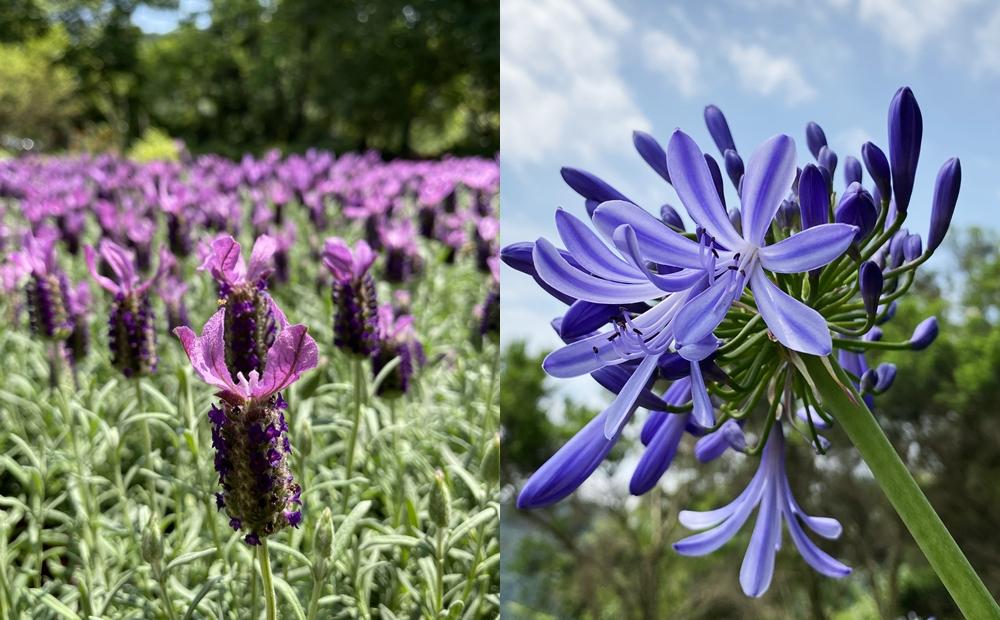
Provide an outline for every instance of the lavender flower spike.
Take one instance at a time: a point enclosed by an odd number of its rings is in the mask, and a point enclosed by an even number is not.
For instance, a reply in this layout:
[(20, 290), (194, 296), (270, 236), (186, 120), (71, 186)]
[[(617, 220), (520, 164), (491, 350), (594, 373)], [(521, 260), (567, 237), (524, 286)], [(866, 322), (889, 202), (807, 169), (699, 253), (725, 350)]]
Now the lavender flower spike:
[(369, 271), (375, 259), (375, 255), (368, 244), (362, 240), (356, 243), (353, 250), (341, 238), (328, 238), (323, 253), (324, 263), (333, 276), (333, 300), (335, 309), (334, 326), (334, 345), (356, 355), (370, 356), (378, 349), (378, 305), (374, 280)]
[(690, 529), (709, 529), (675, 543), (674, 547), (681, 555), (700, 556), (713, 552), (733, 538), (745, 523), (755, 508), (759, 506), (756, 524), (740, 572), (740, 582), (745, 595), (758, 598), (767, 591), (773, 576), (775, 556), (782, 537), (781, 529), (784, 522), (794, 544), (805, 561), (818, 572), (831, 578), (841, 578), (851, 574), (851, 569), (822, 550), (805, 534), (802, 524), (820, 536), (829, 539), (837, 539), (842, 531), (840, 523), (833, 518), (809, 516), (805, 513), (792, 495), (785, 466), (785, 445), (782, 426), (778, 421), (769, 435), (758, 470), (744, 491), (731, 504), (706, 512), (682, 511), (679, 515), (680, 523)]
[(70, 293), (65, 275), (58, 267), (55, 257), (55, 237), (37, 238), (29, 233), (24, 240), (24, 248), (11, 259), (31, 275), (26, 287), (27, 303), (32, 332), (39, 337), (51, 340), (64, 340), (70, 335), (72, 324), (69, 302)]
[(291, 325), (281, 331), (268, 351), (264, 372), (237, 373), (236, 381), (226, 363), (224, 332), (226, 308), (222, 308), (205, 324), (200, 337), (186, 326), (174, 329), (195, 371), (204, 381), (218, 390), (221, 407), (213, 406), (209, 413), (216, 456), (215, 462), (223, 492), (216, 497), (220, 508), (224, 508), (234, 529), (246, 531), (245, 541), (251, 545), (260, 544), (260, 537), (272, 535), (287, 526), (297, 527), (301, 520), (301, 489), (290, 472), (288, 458), (291, 448), (287, 435), (288, 427), (283, 410), (288, 406), (279, 392), (298, 380), (302, 373), (316, 366), (318, 359), (318, 348), (304, 325)]
[(160, 269), (153, 278), (141, 281), (136, 271), (133, 254), (110, 240), (104, 238), (99, 245), (99, 254), (110, 267), (118, 281), (99, 274), (97, 263), (97, 254), (91, 246), (84, 247), (86, 262), (91, 275), (100, 286), (114, 295), (108, 323), (109, 331), (108, 339), (113, 365), (128, 378), (151, 374), (155, 371), (157, 363), (154, 317), (147, 289), (162, 275), (166, 261), (161, 258)]
[(225, 328), (226, 360), (235, 380), (237, 372), (247, 375), (254, 370), (261, 374), (265, 369), (266, 352), (274, 340), (278, 319), (276, 307), (267, 292), (267, 279), (273, 270), (273, 256), (277, 247), (276, 240), (266, 235), (259, 236), (254, 244), (248, 264), (243, 261), (240, 244), (231, 236), (225, 235), (215, 239), (200, 269), (210, 271), (218, 286), (220, 294), (220, 303), (228, 309)]

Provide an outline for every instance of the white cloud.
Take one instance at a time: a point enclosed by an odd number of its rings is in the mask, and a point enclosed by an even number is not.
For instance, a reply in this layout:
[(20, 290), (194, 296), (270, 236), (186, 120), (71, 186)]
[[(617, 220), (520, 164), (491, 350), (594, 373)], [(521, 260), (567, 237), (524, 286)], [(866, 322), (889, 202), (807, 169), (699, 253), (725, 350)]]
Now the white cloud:
[(989, 73), (1000, 74), (1000, 34), (1000, 5), (982, 23), (980, 27), (976, 29), (974, 36), (977, 53), (973, 55), (976, 68)]
[(876, 30), (887, 43), (911, 55), (916, 55), (927, 41), (947, 30), (957, 22), (961, 12), (967, 3), (965, 0), (859, 0), (856, 9), (860, 20)]
[(608, 0), (583, 0), (574, 4), (556, 0), (505, 0), (501, 5), (501, 62), (502, 116), (501, 137), (504, 160), (518, 164), (537, 162), (557, 153), (573, 155), (576, 160), (593, 161), (598, 155), (611, 150), (617, 152), (629, 147), (632, 129), (648, 129), (650, 124), (633, 100), (626, 84), (619, 74), (620, 43), (632, 29), (631, 20)]
[(641, 45), (644, 59), (650, 68), (668, 77), (680, 93), (686, 96), (691, 96), (697, 92), (697, 88), (700, 68), (698, 57), (694, 50), (684, 45), (671, 35), (659, 30), (648, 30), (641, 36)]
[(792, 58), (775, 54), (758, 45), (747, 45), (733, 44), (729, 51), (729, 60), (736, 72), (743, 88), (755, 94), (764, 96), (781, 95), (789, 103), (797, 103), (809, 100), (815, 97), (816, 92), (803, 76), (800, 67)]
[(838, 153), (842, 153), (845, 155), (852, 155), (860, 159), (860, 154), (861, 146), (866, 142), (872, 141), (878, 143), (864, 128), (855, 126), (846, 129), (839, 132), (834, 136), (832, 141)]

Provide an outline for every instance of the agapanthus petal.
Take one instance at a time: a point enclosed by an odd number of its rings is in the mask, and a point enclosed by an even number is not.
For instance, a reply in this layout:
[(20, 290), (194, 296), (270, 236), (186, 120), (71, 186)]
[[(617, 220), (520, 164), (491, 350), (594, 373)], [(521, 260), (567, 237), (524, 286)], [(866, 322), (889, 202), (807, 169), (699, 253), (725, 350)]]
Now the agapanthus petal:
[(719, 429), (699, 439), (696, 443), (694, 451), (696, 459), (700, 462), (707, 463), (721, 456), (728, 449), (732, 449), (742, 453), (746, 448), (746, 440), (741, 427), (736, 421), (730, 419), (723, 423)]
[(628, 225), (621, 225), (614, 235), (616, 245), (625, 255), (630, 257), (634, 267), (641, 271), (647, 281), (651, 282), (659, 289), (665, 292), (678, 292), (688, 290), (707, 277), (703, 270), (686, 269), (663, 275), (652, 272), (641, 252), (634, 229)]
[(560, 336), (567, 341), (572, 341), (590, 334), (608, 323), (612, 317), (621, 315), (620, 306), (605, 304), (598, 304), (582, 300), (578, 300), (571, 305), (562, 319), (559, 331)]
[(642, 495), (654, 487), (669, 467), (675, 456), (684, 432), (688, 416), (684, 414), (666, 414), (667, 418), (657, 430), (637, 464), (629, 483), (629, 492), (633, 495)]
[(823, 224), (806, 229), (772, 245), (761, 248), (758, 253), (762, 264), (766, 269), (778, 273), (801, 273), (824, 266), (843, 254), (850, 245), (858, 229), (853, 225), (838, 224)]
[(519, 494), (517, 501), (518, 508), (525, 509), (538, 508), (552, 504), (566, 497), (578, 488), (597, 468), (613, 447), (618, 437), (606, 438), (604, 432), (606, 412), (602, 412), (592, 420), (561, 448), (532, 475)]
[[(615, 394), (619, 394), (626, 384), (638, 365), (633, 362), (627, 362), (621, 364), (605, 366), (596, 370), (590, 374), (593, 379), (604, 388)], [(666, 403), (647, 388), (641, 391), (636, 401), (636, 406), (645, 408), (655, 411), (662, 411), (665, 407)]]
[(630, 415), (634, 409), (636, 400), (641, 392), (646, 389), (656, 367), (657, 360), (655, 356), (647, 356), (641, 362), (613, 402), (606, 409), (607, 417), (605, 421), (604, 434), (609, 439), (618, 435)]
[(685, 538), (673, 544), (675, 551), (684, 556), (702, 556), (717, 550), (736, 535), (756, 506), (764, 490), (766, 478), (759, 470), (750, 483), (733, 502), (721, 508), (702, 512), (683, 510), (678, 515), (679, 522), (687, 528), (696, 529), (715, 526), (711, 529)]
[(781, 515), (779, 507), (776, 484), (773, 482), (767, 483), (749, 545), (741, 566), (740, 577), (741, 587), (746, 595), (755, 598), (761, 596), (768, 588), (773, 577), (777, 543), (781, 535)]
[(640, 283), (645, 280), (641, 272), (634, 266), (624, 261), (607, 247), (589, 227), (580, 220), (565, 210), (559, 208), (556, 212), (556, 225), (561, 239), (569, 252), (585, 270), (598, 277), (620, 282)]
[(690, 300), (677, 314), (673, 323), (677, 339), (681, 343), (698, 342), (711, 333), (725, 317), (734, 299), (734, 295), (738, 295), (740, 291), (733, 291), (731, 272), (727, 272), (725, 276), (719, 278), (706, 289)]
[(764, 273), (761, 269), (754, 269), (750, 279), (750, 284), (757, 306), (769, 329), (778, 341), (792, 350), (813, 355), (828, 355), (832, 350), (832, 339), (825, 319), (818, 312), (780, 290)]
[(536, 241), (533, 252), (534, 264), (540, 278), (557, 290), (574, 298), (603, 304), (628, 303), (642, 301), (659, 296), (660, 292), (652, 283), (619, 283), (595, 277), (570, 265), (553, 245), (546, 240), (541, 238)]
[(789, 192), (795, 173), (795, 144), (789, 136), (778, 135), (765, 142), (755, 150), (748, 163), (744, 179), (741, 197), (743, 238), (755, 245), (760, 245), (782, 201)]
[(691, 137), (677, 129), (673, 134), (668, 145), (667, 155), (668, 165), (672, 172), (673, 185), (683, 205), (693, 220), (726, 248), (733, 249), (743, 245), (743, 241), (733, 228), (720, 200), (712, 175), (701, 151)]
[(691, 391), (693, 404), (692, 417), (698, 425), (704, 428), (710, 428), (715, 424), (714, 409), (709, 396), (701, 370), (699, 362), (691, 362)]
[(600, 205), (595, 212), (593, 218), (595, 225), (605, 238), (613, 240), (615, 230), (624, 225), (629, 225), (635, 232), (643, 256), (654, 262), (672, 266), (698, 269), (702, 268), (702, 259), (699, 244), (681, 235), (643, 209), (631, 203), (622, 201), (610, 201)]
[[(555, 289), (543, 281), (539, 276), (534, 266), (533, 258), (534, 242), (517, 242), (508, 245), (501, 249), (500, 259), (511, 268), (531, 276), (540, 287), (555, 298), (567, 304), (571, 304), (578, 300), (573, 297)], [(576, 261), (566, 252), (562, 256), (572, 264)]]

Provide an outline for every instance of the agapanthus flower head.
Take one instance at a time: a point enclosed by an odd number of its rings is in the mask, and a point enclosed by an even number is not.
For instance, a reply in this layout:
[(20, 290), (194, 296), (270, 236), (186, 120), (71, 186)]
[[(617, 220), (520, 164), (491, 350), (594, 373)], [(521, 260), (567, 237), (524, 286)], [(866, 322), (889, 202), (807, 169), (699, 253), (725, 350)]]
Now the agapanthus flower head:
[[(740, 199), (739, 209), (725, 209), (721, 172), (686, 133), (675, 131), (665, 150), (648, 134), (633, 135), (641, 156), (659, 173), (663, 169), (695, 227), (687, 236), (678, 213), (668, 208), (660, 220), (591, 173), (564, 168), (561, 175), (584, 199), (589, 222), (557, 209), (556, 226), (563, 249), (544, 238), (505, 246), (500, 256), (510, 267), (527, 274), (569, 308), (552, 324), (565, 343), (544, 359), (542, 368), (556, 379), (588, 375), (616, 395), (609, 405), (526, 481), (517, 501), (520, 508), (539, 508), (566, 497), (597, 469), (639, 407), (651, 411), (640, 437), (645, 448), (629, 486), (632, 494), (654, 489), (687, 434), (698, 436), (694, 456), (708, 462), (730, 449), (763, 458), (748, 489), (729, 506), (705, 513), (682, 513), (681, 523), (696, 529), (713, 528), (676, 544), (679, 552), (693, 556), (708, 553), (732, 538), (759, 505), (760, 512), (740, 577), (746, 594), (759, 597), (770, 583), (783, 520), (801, 556), (820, 573), (841, 578), (851, 570), (819, 549), (804, 533), (803, 526), (832, 539), (841, 531), (835, 520), (806, 516), (792, 497), (784, 466), (785, 434), (790, 424), (822, 456), (830, 443), (815, 431), (830, 426), (834, 413), (815, 393), (807, 356), (818, 356), (845, 390), (852, 382), (869, 406), (896, 378), (894, 365), (870, 365), (866, 355), (872, 349), (921, 349), (931, 344), (940, 329), (933, 316), (920, 324), (907, 342), (882, 342), (879, 324), (891, 319), (914, 270), (940, 242), (957, 198), (960, 175), (957, 163), (947, 162), (938, 180), (928, 253), (922, 250), (922, 239), (901, 227), (907, 215), (898, 185), (911, 182), (919, 144), (919, 107), (905, 88), (893, 101), (890, 120), (893, 166), (873, 143), (865, 144), (862, 154), (874, 187), (868, 191), (857, 158), (845, 158), (847, 189), (837, 202), (832, 180), (837, 161), (818, 125), (807, 126), (807, 142), (819, 165), (807, 164), (797, 174), (795, 145), (787, 135), (777, 135), (758, 147), (740, 171), (728, 126), (716, 107), (705, 111), (710, 132), (727, 161), (727, 171)], [(769, 406), (759, 433), (742, 433), (764, 402)], [(664, 392), (656, 386), (661, 381), (671, 382)]]
[[(96, 252), (90, 245), (85, 247), (86, 262), (92, 277), (100, 286), (113, 295), (113, 299), (108, 321), (108, 342), (111, 352), (112, 364), (126, 377), (131, 378), (154, 373), (157, 365), (156, 342), (156, 331), (154, 325), (154, 315), (147, 290), (162, 275), (159, 271), (151, 278), (142, 281), (137, 272), (133, 254), (113, 241), (102, 239)], [(97, 264), (98, 256), (107, 264), (114, 275), (114, 279), (101, 275)]]
[(286, 416), (287, 404), (280, 393), (318, 363), (318, 348), (304, 325), (288, 325), (285, 321), (268, 352), (263, 374), (253, 370), (247, 375), (237, 372), (235, 381), (226, 361), (226, 345), (224, 337), (226, 308), (221, 308), (205, 325), (199, 337), (188, 326), (174, 329), (194, 369), (201, 379), (218, 390), (220, 406), (213, 406), (209, 413), (216, 456), (215, 461), (222, 491), (217, 497), (218, 507), (226, 511), (233, 529), (247, 532), (244, 540), (251, 545), (259, 544), (262, 537), (271, 535), (288, 526), (297, 527), (301, 521), (301, 489), (290, 472), (288, 457), (291, 451)]
[(231, 236), (223, 235), (214, 240), (200, 269), (209, 271), (217, 283), (220, 293), (220, 304), (227, 308), (225, 335), (227, 362), (235, 377), (238, 372), (248, 376), (251, 371), (264, 372), (267, 352), (274, 340), (277, 327), (276, 306), (267, 291), (267, 280), (273, 269), (273, 257), (277, 244), (271, 236), (263, 235), (255, 241), (248, 263), (243, 260), (240, 244)]
[(378, 304), (375, 285), (370, 270), (376, 256), (366, 241), (360, 240), (352, 248), (342, 239), (334, 237), (326, 240), (323, 253), (323, 262), (333, 276), (334, 328), (334, 344), (340, 348), (355, 355), (368, 357), (378, 349)]
[(372, 373), (377, 376), (393, 359), (398, 357), (399, 361), (395, 368), (384, 378), (378, 389), (378, 394), (382, 396), (397, 396), (408, 392), (414, 373), (425, 361), (424, 349), (414, 330), (414, 321), (412, 316), (404, 314), (397, 316), (392, 306), (387, 304), (378, 307), (379, 330), (378, 335), (378, 348), (372, 356)]

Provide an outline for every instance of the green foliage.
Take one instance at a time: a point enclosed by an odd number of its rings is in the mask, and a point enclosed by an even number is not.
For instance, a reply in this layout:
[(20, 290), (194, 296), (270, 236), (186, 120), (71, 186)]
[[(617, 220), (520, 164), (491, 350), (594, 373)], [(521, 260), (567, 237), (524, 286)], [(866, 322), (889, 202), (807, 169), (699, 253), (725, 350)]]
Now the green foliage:
[(139, 162), (160, 161), (177, 161), (180, 156), (180, 150), (176, 141), (163, 131), (151, 128), (145, 131), (140, 139), (131, 146), (127, 154), (128, 158)]
[[(152, 127), (184, 140), (194, 152), (216, 152), (233, 155), (275, 147), (296, 150), (319, 146), (339, 151), (376, 148), (390, 155), (493, 154), (499, 149), (499, 4), (488, 0), (393, 0), (386, 2), (329, 2), (325, 0), (213, 0), (207, 13), (208, 25), (202, 29), (190, 19), (168, 35), (146, 36), (130, 21), (139, 2), (132, 0), (20, 0), (0, 10), (0, 41), (20, 41), (54, 28), (69, 35), (65, 52), (36, 66), (35, 83), (46, 84), (63, 76), (49, 77), (57, 69), (70, 77), (75, 108), (63, 111), (75, 128), (108, 127), (114, 134), (114, 147), (122, 152)], [(69, 135), (46, 136), (49, 148), (69, 145)], [(177, 0), (159, 0), (142, 5), (176, 8)], [(33, 90), (34, 96), (65, 94), (64, 88), (47, 93)], [(31, 125), (21, 133), (38, 131), (40, 125)], [(0, 119), (8, 106), (0, 99)]]
[(74, 100), (76, 81), (72, 71), (58, 63), (67, 50), (70, 40), (62, 28), (50, 28), (45, 33), (17, 42), (0, 42), (0, 109), (0, 135), (34, 140), (40, 148), (65, 142), (73, 119), (79, 109)]
[[(496, 617), (499, 601), (498, 485), (477, 476), (498, 426), (497, 344), (474, 344), (475, 320), (466, 310), (486, 296), (488, 284), (469, 259), (446, 264), (426, 245), (427, 270), (410, 288), (417, 330), (427, 348), (428, 361), (408, 395), (392, 400), (378, 398), (371, 378), (362, 385), (361, 430), (351, 479), (345, 480), (345, 454), (355, 400), (351, 358), (332, 347), (331, 301), (314, 248), (304, 241), (291, 249), (292, 280), (271, 290), (290, 320), (306, 324), (320, 347), (321, 363), (287, 391), (293, 473), (303, 488), (303, 523), (269, 538), (269, 546), (279, 618), (436, 618), (449, 609), (453, 618)], [(218, 488), (207, 413), (214, 391), (196, 378), (177, 341), (160, 322), (158, 372), (142, 381), (140, 392), (111, 368), (104, 329), (107, 301), (99, 291), (95, 305), (93, 350), (77, 371), (78, 388), (66, 371), (55, 390), (49, 387), (49, 350), (29, 335), (19, 299), (0, 299), (0, 449), (0, 618), (260, 618), (263, 597), (254, 554), (216, 508), (213, 494)], [(199, 328), (217, 307), (214, 283), (189, 260), (184, 263), (190, 317)], [(428, 501), (436, 484), (446, 508), (433, 524)], [(86, 277), (82, 260), (63, 263), (73, 281)], [(304, 209), (288, 209), (300, 230), (309, 230)], [(150, 426), (153, 454), (146, 454), (140, 428)], [(355, 239), (362, 231), (347, 228), (338, 232)], [(392, 291), (382, 283), (378, 294), (387, 301)]]

